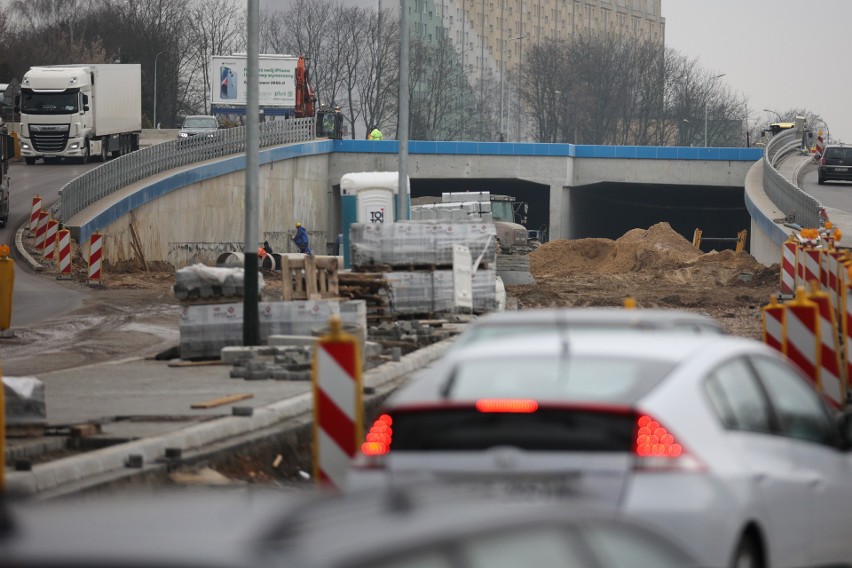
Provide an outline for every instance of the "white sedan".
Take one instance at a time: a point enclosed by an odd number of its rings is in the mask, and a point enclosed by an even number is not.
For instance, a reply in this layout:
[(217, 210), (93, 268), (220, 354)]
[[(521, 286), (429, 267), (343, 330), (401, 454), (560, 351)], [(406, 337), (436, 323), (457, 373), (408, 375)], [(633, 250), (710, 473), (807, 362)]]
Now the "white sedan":
[(771, 568), (814, 566), (852, 566), (852, 430), (848, 416), (839, 422), (807, 379), (770, 348), (747, 339), (708, 334), (694, 335), (611, 331), (606, 333), (549, 333), (490, 340), (452, 352), (440, 364), (425, 370), (387, 400), (348, 476), (348, 490), (388, 483), (430, 481), (457, 483), (505, 498), (561, 499), (589, 503), (661, 530), (695, 556), (702, 567)]

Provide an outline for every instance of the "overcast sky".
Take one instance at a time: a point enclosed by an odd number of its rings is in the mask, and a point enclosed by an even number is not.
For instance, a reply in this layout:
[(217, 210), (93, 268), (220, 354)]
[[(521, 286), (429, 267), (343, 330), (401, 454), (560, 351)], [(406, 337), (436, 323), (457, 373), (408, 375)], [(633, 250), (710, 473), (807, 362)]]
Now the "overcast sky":
[(793, 108), (805, 108), (821, 116), (827, 124), (832, 138), (852, 143), (852, 57), (846, 55), (852, 53), (852, 0), (662, 0), (662, 14), (666, 19), (666, 43), (686, 56), (698, 58), (702, 66), (710, 72), (727, 74), (724, 78), (730, 88), (745, 95), (749, 102), (749, 112), (753, 120), (778, 117), (761, 109), (770, 109), (780, 113)]

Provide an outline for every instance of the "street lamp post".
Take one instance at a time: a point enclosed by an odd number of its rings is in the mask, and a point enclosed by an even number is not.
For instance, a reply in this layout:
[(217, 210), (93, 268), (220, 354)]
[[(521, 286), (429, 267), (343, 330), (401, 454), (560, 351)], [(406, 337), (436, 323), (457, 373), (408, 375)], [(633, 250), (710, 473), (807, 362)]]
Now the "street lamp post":
[[(705, 117), (704, 140), (704, 148), (708, 147), (708, 113), (707, 96), (705, 96)], [(727, 74), (720, 74), (712, 77), (711, 81), (715, 81), (715, 80), (723, 77)], [(709, 85), (708, 87), (708, 96), (709, 94)]]
[(505, 69), (504, 55), (506, 44), (511, 41), (524, 39), (527, 36), (520, 36), (503, 40), (501, 45), (500, 66), (500, 82), (501, 86), (500, 97), (500, 134), (501, 140), (505, 140), (504, 131), (504, 124), (503, 120), (504, 116), (504, 67)]
[(783, 120), (781, 115), (775, 111), (768, 109), (763, 109), (764, 112), (768, 112), (774, 114), (778, 117), (779, 122), (781, 122)]
[(158, 129), (157, 120), (157, 66), (159, 56), (167, 52), (166, 51), (162, 51), (156, 54), (154, 64), (154, 75), (153, 88), (154, 92), (153, 113), (153, 125), (155, 129)]

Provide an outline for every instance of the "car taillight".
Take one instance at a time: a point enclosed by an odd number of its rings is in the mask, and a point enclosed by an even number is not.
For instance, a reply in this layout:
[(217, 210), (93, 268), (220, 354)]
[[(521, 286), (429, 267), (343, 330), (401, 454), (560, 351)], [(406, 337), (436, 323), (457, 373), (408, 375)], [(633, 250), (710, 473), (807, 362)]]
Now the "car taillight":
[(479, 412), (488, 413), (534, 413), (538, 408), (538, 404), (535, 400), (521, 399), (481, 399), (476, 402), (476, 408)]
[(686, 451), (678, 441), (665, 427), (648, 415), (640, 415), (637, 420), (634, 452), (636, 459), (635, 468), (642, 470), (663, 470), (702, 471), (706, 467), (699, 460)]
[(390, 415), (386, 414), (382, 414), (374, 422), (366, 436), (365, 442), (361, 445), (361, 453), (366, 456), (380, 456), (389, 453), (392, 441), (392, 419)]

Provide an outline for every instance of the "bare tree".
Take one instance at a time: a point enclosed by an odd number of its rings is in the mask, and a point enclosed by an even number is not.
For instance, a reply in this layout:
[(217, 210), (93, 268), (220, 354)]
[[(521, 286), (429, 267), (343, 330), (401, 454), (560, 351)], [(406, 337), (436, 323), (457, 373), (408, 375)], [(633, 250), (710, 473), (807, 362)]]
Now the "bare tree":
[[(366, 130), (375, 125), (383, 127), (386, 131), (390, 125), (396, 123), (397, 115), (399, 68), (399, 21), (388, 9), (370, 15), (367, 22), (367, 27), (363, 34), (364, 44), (367, 49), (367, 57), (363, 58), (357, 70), (358, 97), (361, 110), (360, 115)], [(352, 138), (355, 136), (355, 120), (351, 119)]]
[(183, 106), (188, 110), (200, 111), (206, 114), (210, 111), (211, 80), (210, 73), (210, 63), (213, 55), (225, 55), (246, 50), (246, 21), (245, 2), (238, 0), (195, 0), (188, 7), (189, 15), (187, 27), (187, 35), (189, 51), (185, 54), (190, 71), (188, 79), (183, 86)]

